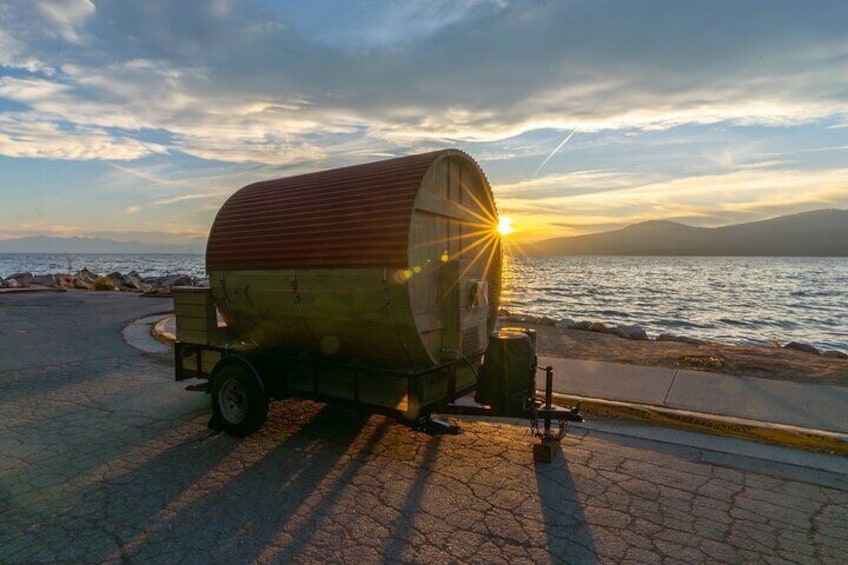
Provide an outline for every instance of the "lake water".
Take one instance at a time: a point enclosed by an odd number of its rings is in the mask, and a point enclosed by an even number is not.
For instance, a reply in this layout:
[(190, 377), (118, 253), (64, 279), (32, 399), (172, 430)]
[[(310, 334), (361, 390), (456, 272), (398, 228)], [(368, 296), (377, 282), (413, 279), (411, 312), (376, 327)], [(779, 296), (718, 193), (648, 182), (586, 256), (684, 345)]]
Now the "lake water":
[[(607, 324), (640, 324), (652, 336), (667, 333), (731, 343), (766, 344), (800, 341), (825, 349), (836, 349), (848, 353), (848, 258), (672, 257), (506, 257), (502, 306), (511, 313), (603, 322)], [(75, 271), (84, 267), (98, 274), (136, 271), (143, 277), (182, 273), (198, 277), (205, 277), (204, 255), (0, 254), (0, 276), (6, 277), (17, 272), (50, 273)]]
[(205, 277), (205, 256), (201, 254), (0, 254), (0, 276), (7, 277), (15, 273), (28, 272), (35, 274), (70, 273), (85, 268), (94, 273), (101, 275), (117, 271), (123, 274), (135, 271), (143, 278), (174, 274), (186, 274), (200, 278)]
[(503, 307), (514, 313), (603, 322), (609, 324), (640, 324), (652, 336), (668, 333), (731, 343), (760, 344), (795, 341), (809, 343), (821, 348), (848, 351), (848, 258), (698, 257), (517, 257), (505, 259)]

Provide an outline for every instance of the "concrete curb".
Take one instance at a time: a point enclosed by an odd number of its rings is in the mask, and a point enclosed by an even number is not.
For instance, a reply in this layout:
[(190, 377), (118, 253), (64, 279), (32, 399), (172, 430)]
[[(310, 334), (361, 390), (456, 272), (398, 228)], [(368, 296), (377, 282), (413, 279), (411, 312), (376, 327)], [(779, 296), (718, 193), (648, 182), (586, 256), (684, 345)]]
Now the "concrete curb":
[(176, 341), (176, 336), (165, 329), (170, 320), (175, 315), (169, 314), (154, 324), (154, 325), (151, 331), (152, 335), (159, 341), (170, 345)]
[(774, 423), (709, 414), (642, 404), (554, 393), (555, 403), (562, 405), (572, 405), (580, 402), (582, 414), (592, 415), (701, 432), (755, 441), (788, 447), (844, 456), (848, 455), (848, 435), (824, 430), (819, 430)]

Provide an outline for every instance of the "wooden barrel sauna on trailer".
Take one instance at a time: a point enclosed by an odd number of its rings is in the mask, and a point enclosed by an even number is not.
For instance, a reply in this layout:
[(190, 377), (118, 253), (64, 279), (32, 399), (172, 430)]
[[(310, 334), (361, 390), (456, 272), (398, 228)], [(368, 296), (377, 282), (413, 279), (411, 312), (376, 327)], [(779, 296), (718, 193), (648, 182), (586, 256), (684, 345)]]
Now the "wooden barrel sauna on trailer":
[(251, 184), (235, 192), (221, 207), (211, 227), (205, 258), (210, 288), (175, 289), (177, 379), (201, 378), (211, 383), (213, 416), (228, 433), (245, 436), (264, 424), (269, 399), (296, 396), (352, 405), (414, 421), (476, 388), (477, 372), (496, 322), (501, 289), (502, 254), (497, 211), (489, 183), (476, 161), (461, 151), (450, 149)]

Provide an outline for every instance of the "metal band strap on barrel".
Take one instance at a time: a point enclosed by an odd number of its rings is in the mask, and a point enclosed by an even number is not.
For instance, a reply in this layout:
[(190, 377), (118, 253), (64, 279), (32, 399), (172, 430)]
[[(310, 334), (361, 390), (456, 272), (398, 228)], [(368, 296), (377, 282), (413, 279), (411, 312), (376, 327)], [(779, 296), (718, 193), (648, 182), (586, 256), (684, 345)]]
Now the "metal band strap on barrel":
[(292, 290), (292, 299), (295, 310), (301, 322), (307, 331), (314, 343), (316, 348), (320, 349), (321, 339), (313, 330), (302, 311), (302, 306), (300, 296), (296, 270), (292, 270), (290, 285)]
[(408, 362), (412, 363), (412, 357), (407, 346), (404, 342), (402, 336), (402, 332), (398, 331), (392, 308), (388, 272), (388, 268), (384, 268), (383, 273), (382, 280), (385, 293), (387, 316), (392, 328), (395, 330), (394, 333), (398, 338), (398, 342), (407, 358)]

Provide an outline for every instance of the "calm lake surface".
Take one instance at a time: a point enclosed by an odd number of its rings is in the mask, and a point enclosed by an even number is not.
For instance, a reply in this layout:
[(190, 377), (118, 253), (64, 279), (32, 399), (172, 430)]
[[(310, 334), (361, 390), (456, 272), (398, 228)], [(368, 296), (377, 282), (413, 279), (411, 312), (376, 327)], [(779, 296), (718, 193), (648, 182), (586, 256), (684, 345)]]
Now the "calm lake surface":
[(512, 313), (529, 314), (617, 324), (640, 324), (652, 336), (669, 333), (730, 343), (771, 344), (777, 339), (783, 344), (793, 341), (809, 343), (821, 348), (848, 351), (848, 258), (698, 257), (514, 257), (505, 260), (503, 307)]
[[(607, 324), (640, 324), (652, 336), (668, 333), (732, 343), (767, 344), (800, 341), (825, 349), (836, 349), (848, 353), (848, 258), (687, 257), (506, 257), (502, 306), (511, 313), (603, 322)], [(75, 271), (84, 267), (96, 273), (137, 271), (143, 278), (180, 273), (201, 277), (206, 276), (204, 255), (38, 254), (0, 255), (0, 276), (6, 277), (17, 272), (50, 273)]]
[(205, 277), (205, 255), (201, 254), (74, 254), (0, 254), (0, 276), (7, 277), (15, 273), (28, 272), (35, 274), (70, 273), (86, 268), (93, 273), (101, 275), (117, 271), (123, 274), (135, 271), (143, 278), (175, 274), (185, 274), (200, 278)]

